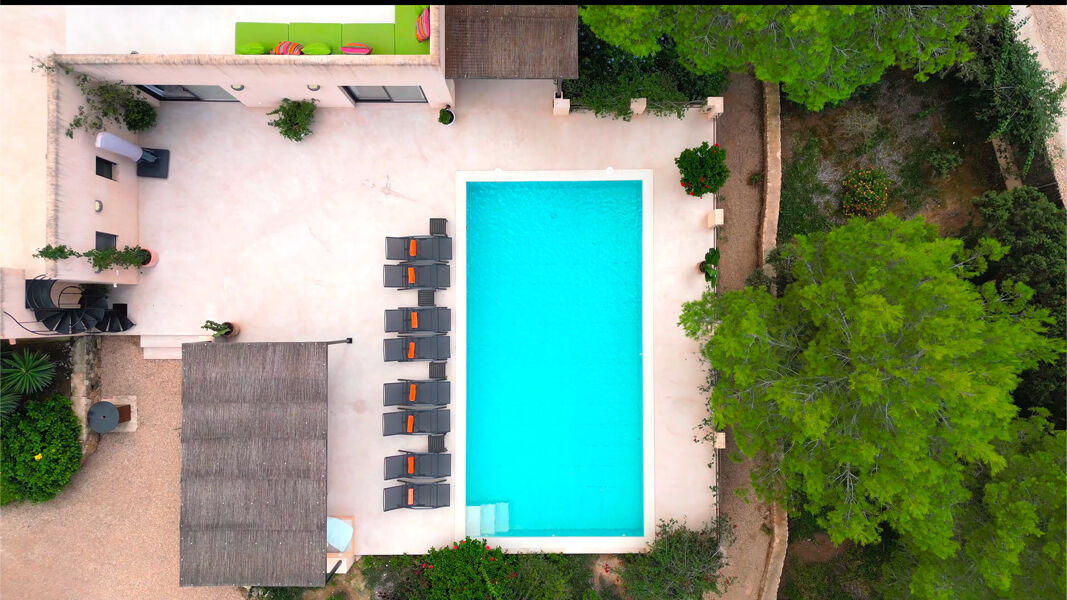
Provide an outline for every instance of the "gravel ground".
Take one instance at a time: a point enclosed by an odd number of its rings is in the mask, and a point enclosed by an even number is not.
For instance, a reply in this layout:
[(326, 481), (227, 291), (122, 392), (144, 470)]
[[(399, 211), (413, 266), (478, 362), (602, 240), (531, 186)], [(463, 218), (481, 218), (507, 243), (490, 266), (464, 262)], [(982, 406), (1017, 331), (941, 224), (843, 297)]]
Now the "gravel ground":
[(762, 203), (761, 186), (748, 185), (748, 178), (753, 173), (763, 171), (762, 96), (760, 83), (749, 74), (730, 74), (730, 86), (724, 97), (724, 111), (718, 120), (717, 137), (719, 145), (727, 150), (727, 164), (731, 174), (717, 196), (717, 207), (724, 209), (725, 224), (719, 232), (718, 245), (720, 252), (720, 287), (723, 291), (744, 288), (744, 281), (757, 267), (757, 243)]
[(166, 599), (213, 599), (236, 600), (242, 597), (235, 588), (182, 588), (178, 587), (180, 482), (181, 365), (179, 361), (143, 361), (138, 336), (107, 336), (101, 342), (101, 380), (103, 396), (127, 394), (137, 395), (139, 426), (135, 433), (105, 435), (66, 489), (54, 499), (44, 504), (23, 503), (4, 507), (0, 516), (0, 597), (6, 599), (63, 600)]
[[(748, 74), (732, 74), (730, 87), (724, 98), (724, 114), (719, 118), (718, 143), (727, 149), (727, 163), (732, 175), (720, 191), (720, 206), (725, 209), (725, 224), (719, 238), (721, 286), (724, 291), (743, 288), (745, 278), (757, 267), (757, 242), (762, 202), (761, 187), (748, 185), (749, 174), (763, 171), (762, 96), (759, 82)], [(763, 530), (763, 525), (770, 523), (769, 512), (766, 506), (753, 499), (746, 504), (734, 491), (749, 484), (750, 462), (737, 463), (725, 458), (719, 465), (719, 493), (720, 513), (728, 517), (735, 528), (736, 540), (727, 552), (729, 564), (722, 574), (730, 582), (725, 600), (751, 600), (757, 596), (771, 538)], [(727, 453), (736, 452), (732, 432), (727, 431)]]

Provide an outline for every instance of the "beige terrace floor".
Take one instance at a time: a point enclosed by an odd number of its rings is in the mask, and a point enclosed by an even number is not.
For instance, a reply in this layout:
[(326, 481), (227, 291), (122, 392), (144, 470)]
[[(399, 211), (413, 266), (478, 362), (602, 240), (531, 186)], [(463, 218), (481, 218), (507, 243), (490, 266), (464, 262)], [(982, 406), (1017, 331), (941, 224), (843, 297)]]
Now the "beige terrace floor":
[[(141, 181), (141, 243), (160, 252), (160, 265), (145, 271), (138, 286), (115, 291), (116, 301), (126, 297), (139, 335), (196, 335), (205, 318), (240, 322), (242, 341), (302, 341), (354, 337), (354, 345), (333, 347), (330, 356), (329, 511), (357, 517), (357, 554), (416, 552), (453, 540), (453, 509), (382, 512), (382, 458), (399, 449), (423, 449), (425, 441), (381, 436), (381, 385), (396, 378), (425, 376), (426, 364), (385, 364), (382, 359), (382, 309), (415, 304), (415, 293), (383, 289), (384, 236), (426, 233), (429, 217), (454, 217), (456, 170), (652, 169), (654, 173), (654, 285), (656, 516), (697, 524), (714, 515), (712, 446), (694, 442), (695, 427), (705, 415), (704, 370), (676, 323), (682, 301), (698, 297), (705, 285), (693, 266), (714, 240), (702, 221), (713, 202), (683, 195), (673, 159), (682, 149), (713, 138), (713, 125), (694, 110), (686, 119), (637, 117), (631, 123), (594, 118), (591, 114), (551, 117), (551, 82), (458, 81), (457, 122), (447, 129), (436, 122), (436, 113), (424, 105), (362, 105), (357, 109), (319, 109), (311, 136), (299, 144), (285, 140), (266, 123), (265, 111), (234, 104), (168, 103), (160, 111), (159, 126), (141, 136), (142, 145), (171, 149), (170, 179)], [(438, 293), (438, 305), (454, 306), (455, 289)]]

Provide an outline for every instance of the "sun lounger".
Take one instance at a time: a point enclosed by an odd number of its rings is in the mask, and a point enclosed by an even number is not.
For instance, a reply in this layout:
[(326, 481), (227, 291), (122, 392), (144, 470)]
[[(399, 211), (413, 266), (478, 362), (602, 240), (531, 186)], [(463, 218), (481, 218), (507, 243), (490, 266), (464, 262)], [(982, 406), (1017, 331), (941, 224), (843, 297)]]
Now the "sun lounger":
[(423, 333), (448, 333), (451, 329), (451, 309), (442, 307), (434, 307), (430, 308), (404, 308), (385, 310), (385, 331), (399, 333), (403, 335)]
[(432, 405), (441, 406), (448, 405), (450, 401), (450, 382), (441, 380), (415, 381), (403, 380), (399, 382), (385, 383), (383, 387), (384, 406)]
[(383, 505), (384, 511), (388, 511), (403, 508), (409, 508), (416, 509), (420, 508), (429, 509), (450, 506), (450, 487), (448, 483), (435, 482), (433, 483), (406, 483), (402, 485), (385, 488), (383, 496)]
[(450, 410), (444, 409), (422, 410), (418, 411), (402, 409), (398, 412), (384, 413), (383, 418), (383, 436), (400, 435), (441, 434), (450, 432)]
[(405, 454), (386, 457), (384, 461), (384, 479), (389, 480), (403, 478), (434, 478), (447, 477), (451, 475), (451, 454), (419, 453), (401, 451)]
[(452, 259), (452, 238), (445, 236), (409, 236), (405, 237), (386, 237), (386, 259), (391, 260), (414, 261), (448, 261)]
[(450, 286), (450, 275), (449, 266), (444, 263), (416, 264), (404, 262), (406, 263), (384, 265), (384, 286), (403, 289), (443, 289)]
[(384, 340), (384, 360), (388, 362), (394, 361), (399, 362), (430, 360), (444, 360), (450, 358), (450, 337), (442, 335), (436, 335), (425, 337), (388, 338)]

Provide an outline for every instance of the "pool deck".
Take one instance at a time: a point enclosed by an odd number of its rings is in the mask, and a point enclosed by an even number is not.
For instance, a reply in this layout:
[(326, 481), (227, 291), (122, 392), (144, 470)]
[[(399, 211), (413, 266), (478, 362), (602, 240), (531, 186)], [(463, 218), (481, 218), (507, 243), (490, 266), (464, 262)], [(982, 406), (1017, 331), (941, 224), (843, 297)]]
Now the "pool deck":
[[(315, 133), (299, 144), (288, 141), (267, 125), (266, 110), (221, 103), (167, 103), (160, 109), (158, 126), (142, 135), (142, 145), (171, 149), (170, 179), (140, 181), (141, 244), (160, 252), (160, 264), (143, 272), (140, 285), (114, 290), (113, 301), (127, 300), (137, 335), (198, 335), (205, 319), (238, 321), (241, 341), (309, 341), (352, 337), (355, 343), (330, 350), (329, 513), (355, 516), (357, 554), (415, 553), (453, 541), (457, 508), (382, 512), (382, 458), (401, 449), (424, 450), (424, 437), (382, 437), (381, 384), (401, 378), (425, 378), (427, 365), (386, 363), (382, 360), (383, 309), (416, 305), (415, 292), (382, 288), (385, 235), (427, 234), (429, 217), (448, 217), (450, 233), (455, 237), (457, 171), (650, 169), (654, 176), (653, 308), (655, 473), (654, 514), (656, 520), (673, 518), (697, 525), (715, 515), (714, 449), (695, 428), (706, 415), (705, 373), (694, 344), (676, 325), (682, 302), (699, 297), (705, 285), (695, 266), (715, 237), (705, 226), (705, 214), (714, 208), (712, 197), (692, 198), (682, 192), (673, 160), (683, 148), (714, 140), (714, 125), (695, 109), (684, 120), (638, 116), (631, 122), (596, 118), (588, 112), (553, 118), (551, 81), (457, 81), (456, 123), (443, 128), (429, 106), (367, 104), (354, 109), (319, 109), (312, 128)], [(437, 292), (437, 305), (456, 307), (458, 291), (454, 288)], [(587, 551), (617, 551), (628, 549), (613, 543)], [(456, 365), (450, 360), (448, 378), (456, 380)], [(451, 434), (446, 442), (451, 450), (458, 448)], [(544, 550), (562, 549), (546, 542)]]

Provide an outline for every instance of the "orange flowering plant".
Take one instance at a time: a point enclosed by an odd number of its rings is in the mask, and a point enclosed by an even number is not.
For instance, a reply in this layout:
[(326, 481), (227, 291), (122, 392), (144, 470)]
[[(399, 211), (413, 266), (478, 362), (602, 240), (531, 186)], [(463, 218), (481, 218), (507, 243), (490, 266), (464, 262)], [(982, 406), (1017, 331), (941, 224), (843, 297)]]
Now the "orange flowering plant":
[(858, 169), (848, 174), (842, 181), (842, 194), (840, 206), (843, 213), (850, 217), (856, 216), (873, 217), (883, 213), (887, 207), (890, 188), (890, 181), (886, 173), (879, 169)]
[(726, 151), (717, 145), (711, 145), (704, 142), (698, 147), (685, 149), (675, 160), (681, 175), (681, 185), (688, 195), (695, 196), (702, 196), (707, 193), (713, 193), (718, 191), (728, 178), (730, 172), (725, 163)]

